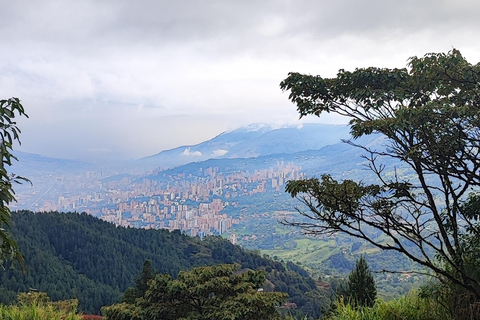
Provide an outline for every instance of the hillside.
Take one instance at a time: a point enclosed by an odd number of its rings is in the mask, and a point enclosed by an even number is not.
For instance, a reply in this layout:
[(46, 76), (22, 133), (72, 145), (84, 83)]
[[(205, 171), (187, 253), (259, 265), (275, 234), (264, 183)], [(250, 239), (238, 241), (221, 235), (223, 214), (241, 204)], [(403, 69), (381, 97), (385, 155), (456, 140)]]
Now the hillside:
[(26, 273), (22, 273), (17, 262), (10, 268), (0, 271), (0, 303), (11, 303), (18, 292), (24, 292), (32, 288), (46, 292), (54, 300), (78, 298), (80, 311), (98, 313), (101, 307), (118, 302), (123, 292), (130, 286), (134, 286), (134, 279), (139, 273), (145, 260), (150, 259), (156, 271), (174, 276), (181, 270), (185, 270), (195, 266), (225, 263), (237, 263), (247, 269), (263, 269), (267, 271), (267, 279), (272, 283), (275, 290), (288, 292), (292, 301), (298, 305), (300, 311), (319, 316), (322, 304), (328, 303), (328, 293), (317, 288), (314, 281), (301, 268), (290, 263), (286, 265), (262, 256), (255, 252), (242, 249), (219, 237), (208, 237), (204, 240), (189, 237), (179, 232), (170, 232), (163, 230), (149, 230), (117, 227), (89, 215), (72, 213), (34, 213), (27, 211), (20, 211), (13, 214), (11, 231), (18, 243), (25, 258)]

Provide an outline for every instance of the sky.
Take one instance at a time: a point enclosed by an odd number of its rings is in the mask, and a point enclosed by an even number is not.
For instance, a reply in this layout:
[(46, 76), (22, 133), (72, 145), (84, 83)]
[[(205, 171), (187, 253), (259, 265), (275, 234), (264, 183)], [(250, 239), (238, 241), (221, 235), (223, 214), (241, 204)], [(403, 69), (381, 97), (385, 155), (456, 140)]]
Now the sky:
[(295, 106), (288, 99), (288, 94), (280, 91), (279, 84), (291, 71), (333, 77), (339, 69), (353, 70), (358, 67), (404, 68), (409, 57), (458, 49), (472, 63), (480, 62), (480, 18), (480, 0), (251, 0), (131, 0), (18, 0), (12, 1), (0, 0), (0, 99), (19, 97), (30, 118), (18, 119), (22, 145), (16, 149), (51, 157), (96, 161), (136, 159), (179, 146), (193, 145), (212, 138), (220, 133), (253, 123), (296, 124), (303, 122), (339, 123), (346, 120), (333, 117), (305, 118), (299, 121)]

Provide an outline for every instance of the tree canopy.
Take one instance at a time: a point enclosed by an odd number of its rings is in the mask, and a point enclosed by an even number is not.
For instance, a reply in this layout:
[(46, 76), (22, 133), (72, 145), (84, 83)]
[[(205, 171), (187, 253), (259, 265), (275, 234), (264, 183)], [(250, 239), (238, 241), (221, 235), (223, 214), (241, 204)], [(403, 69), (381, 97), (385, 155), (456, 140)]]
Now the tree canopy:
[(28, 117), (25, 112), (23, 107), (18, 98), (11, 98), (6, 100), (0, 100), (0, 159), (1, 157), (0, 166), (0, 267), (4, 265), (6, 258), (11, 257), (17, 257), (21, 260), (17, 245), (5, 228), (9, 226), (9, 222), (11, 217), (11, 213), (8, 205), (15, 200), (15, 193), (13, 188), (13, 184), (28, 180), (22, 177), (12, 174), (8, 171), (8, 167), (12, 165), (12, 161), (18, 159), (12, 154), (14, 142), (20, 143), (19, 137), (20, 131), (13, 119), (17, 116), (24, 116)]
[[(398, 69), (374, 68), (359, 68), (352, 72), (340, 70), (335, 78), (290, 73), (280, 85), (281, 89), (290, 92), (289, 99), (296, 104), (300, 116), (334, 113), (348, 118), (353, 139), (346, 142), (364, 149), (367, 162), (377, 182), (373, 184), (349, 180), (338, 181), (328, 175), (288, 183), (285, 190), (299, 199), (309, 208), (298, 212), (312, 220), (305, 222), (290, 222), (310, 233), (329, 233), (342, 232), (364, 240), (381, 249), (397, 251), (430, 270), (436, 275), (461, 287), (480, 299), (480, 279), (474, 266), (478, 261), (479, 217), (480, 196), (477, 192), (480, 184), (480, 64), (473, 65), (466, 60), (457, 49), (445, 53), (433, 53), (410, 58), (406, 68)], [(379, 132), (385, 137), (384, 145), (376, 147), (357, 145), (354, 139)], [(391, 167), (386, 165), (384, 159), (391, 159), (409, 168), (409, 176), (403, 176), (397, 171), (398, 165)], [(368, 229), (381, 233), (382, 237), (369, 236)]]
[[(330, 292), (325, 288), (316, 286), (315, 281), (301, 268), (291, 263), (286, 264), (233, 244), (219, 236), (210, 236), (203, 239), (190, 237), (178, 232), (170, 232), (166, 230), (151, 230), (119, 227), (88, 214), (48, 212), (12, 211), (11, 231), (25, 258), (25, 273), (19, 268), (10, 268), (12, 261), (7, 262), (4, 270), (0, 270), (0, 304), (14, 303), (17, 292), (27, 292), (31, 287), (48, 294), (53, 300), (78, 299), (80, 312), (99, 314), (102, 306), (114, 304), (121, 300), (123, 291), (123, 302), (134, 303), (137, 298), (143, 296), (151, 273), (167, 273), (174, 279), (181, 270), (188, 270), (196, 266), (239, 263), (241, 269), (265, 270), (266, 287), (289, 294), (289, 302), (298, 305), (291, 313), (307, 315), (318, 318), (330, 303)], [(152, 261), (150, 266), (145, 261)]]
[(104, 308), (103, 310), (108, 320), (137, 319), (237, 319), (279, 319), (279, 314), (275, 307), (287, 299), (287, 294), (276, 292), (268, 292), (260, 290), (265, 280), (265, 274), (261, 271), (238, 272), (238, 265), (217, 265), (206, 267), (197, 267), (187, 271), (181, 271), (176, 279), (172, 279), (168, 274), (157, 274), (149, 283), (149, 288), (142, 298), (136, 300), (135, 304), (124, 303)]

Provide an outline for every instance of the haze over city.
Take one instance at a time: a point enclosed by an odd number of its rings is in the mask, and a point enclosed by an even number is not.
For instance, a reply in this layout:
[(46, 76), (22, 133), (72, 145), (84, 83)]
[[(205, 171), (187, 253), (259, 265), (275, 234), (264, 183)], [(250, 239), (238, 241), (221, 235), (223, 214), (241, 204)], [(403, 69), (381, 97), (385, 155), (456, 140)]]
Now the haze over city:
[[(151, 155), (174, 147), (199, 143), (225, 131), (255, 122), (265, 122), (279, 125), (300, 123), (294, 106), (279, 88), (279, 83), (292, 71), (333, 77), (340, 68), (352, 70), (358, 67), (405, 67), (408, 58), (431, 52), (446, 52), (456, 47), (472, 63), (480, 62), (480, 44), (476, 40), (480, 31), (480, 3), (472, 0), (448, 1), (387, 1), (381, 0), (359, 1), (350, 0), (338, 1), (290, 0), (268, 1), (68, 1), (54, 0), (38, 1), (21, 0), (17, 1), (2, 1), (0, 13), (0, 74), (1, 100), (14, 96), (22, 100), (30, 119), (19, 119), (22, 144), (18, 150), (55, 157), (88, 160), (134, 159)], [(345, 120), (322, 116), (321, 120), (306, 117), (305, 122), (320, 121), (334, 124)]]

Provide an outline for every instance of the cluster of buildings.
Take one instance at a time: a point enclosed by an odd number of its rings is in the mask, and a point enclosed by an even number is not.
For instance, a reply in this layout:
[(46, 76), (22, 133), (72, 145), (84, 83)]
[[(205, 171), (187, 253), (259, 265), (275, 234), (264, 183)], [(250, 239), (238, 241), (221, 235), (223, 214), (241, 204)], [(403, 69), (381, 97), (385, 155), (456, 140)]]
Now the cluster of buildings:
[(141, 202), (134, 200), (119, 203), (117, 208), (112, 209), (106, 208), (102, 208), (100, 218), (106, 221), (110, 222), (123, 226), (132, 226), (137, 227), (176, 230), (180, 230), (187, 233), (192, 236), (204, 236), (210, 234), (221, 234), (227, 231), (234, 224), (238, 223), (238, 219), (232, 219), (221, 213), (224, 207), (229, 204), (224, 202), (220, 199), (214, 199), (210, 202), (203, 202), (196, 205), (187, 205), (184, 201), (177, 199), (173, 199), (171, 194), (155, 195)]
[[(195, 173), (166, 173), (167, 171), (159, 171), (152, 175), (141, 178), (129, 175), (119, 175), (101, 179), (93, 172), (89, 172), (87, 176), (91, 183), (83, 183), (84, 189), (58, 193), (56, 197), (50, 196), (44, 201), (37, 201), (35, 211), (69, 211), (86, 212), (116, 225), (159, 229), (179, 230), (193, 236), (202, 236), (212, 234), (222, 234), (240, 221), (228, 216), (223, 211), (226, 206), (236, 206), (240, 198), (269, 191), (282, 191), (287, 180), (303, 178), (300, 167), (281, 162), (275, 166), (266, 169), (222, 172), (218, 167), (199, 168)], [(60, 190), (58, 180), (56, 190)]]

